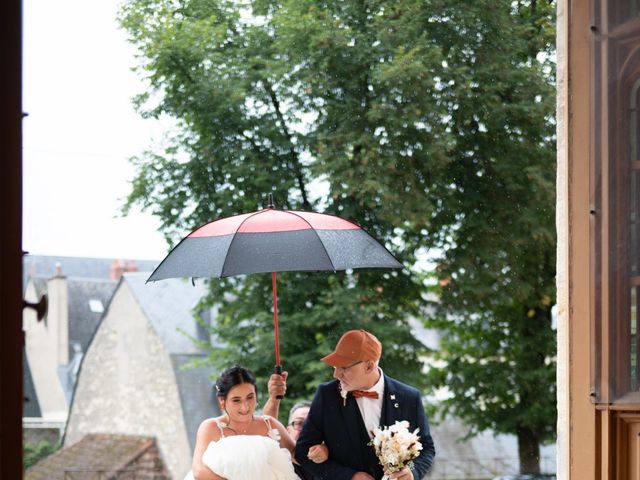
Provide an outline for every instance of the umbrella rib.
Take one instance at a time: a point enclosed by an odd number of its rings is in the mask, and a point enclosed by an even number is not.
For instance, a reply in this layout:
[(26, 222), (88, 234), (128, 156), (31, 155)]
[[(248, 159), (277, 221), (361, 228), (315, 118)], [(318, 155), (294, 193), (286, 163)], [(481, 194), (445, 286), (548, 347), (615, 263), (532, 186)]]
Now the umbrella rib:
[(236, 238), (238, 232), (244, 223), (254, 216), (259, 214), (265, 211), (265, 209), (258, 211), (254, 212), (250, 215), (249, 215), (240, 223), (232, 234), (232, 238), (227, 249), (227, 254), (225, 254), (224, 261), (220, 273), (220, 278), (224, 277), (224, 273), (228, 257), (229, 259), (228, 253), (232, 245)]
[(315, 236), (316, 236), (322, 247), (333, 268), (334, 272), (336, 271), (335, 265), (324, 244), (322, 240), (318, 234), (316, 230), (310, 222), (300, 215), (299, 215), (293, 211), (286, 210), (286, 212), (295, 216), (299, 218), (303, 221), (308, 225)]

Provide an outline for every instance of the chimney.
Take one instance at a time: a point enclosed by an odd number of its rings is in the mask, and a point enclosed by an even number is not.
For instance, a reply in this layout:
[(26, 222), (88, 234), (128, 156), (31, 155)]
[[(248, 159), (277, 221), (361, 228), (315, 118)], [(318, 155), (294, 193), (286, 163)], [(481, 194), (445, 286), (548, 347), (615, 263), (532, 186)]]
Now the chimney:
[(125, 263), (124, 271), (127, 272), (138, 272), (138, 267), (135, 261), (136, 260), (127, 260)]
[(60, 263), (56, 263), (55, 272), (52, 278), (47, 281), (47, 289), (49, 298), (48, 321), (48, 325), (52, 334), (53, 334), (57, 352), (57, 359), (58, 365), (67, 365), (69, 362), (69, 329), (68, 306), (68, 286), (66, 277), (63, 273)]
[(120, 259), (114, 259), (112, 263), (110, 268), (110, 272), (109, 276), (110, 280), (119, 280), (122, 276), (122, 275), (125, 270), (125, 266), (124, 262)]

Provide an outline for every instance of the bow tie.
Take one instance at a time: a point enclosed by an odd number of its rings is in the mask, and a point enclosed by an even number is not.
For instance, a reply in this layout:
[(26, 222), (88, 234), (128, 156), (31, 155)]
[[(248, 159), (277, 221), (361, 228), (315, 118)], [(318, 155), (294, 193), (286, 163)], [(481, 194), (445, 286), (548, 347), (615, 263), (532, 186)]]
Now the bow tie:
[(364, 397), (369, 398), (378, 399), (379, 396), (377, 392), (373, 391), (372, 391), (355, 390), (350, 392), (355, 398)]

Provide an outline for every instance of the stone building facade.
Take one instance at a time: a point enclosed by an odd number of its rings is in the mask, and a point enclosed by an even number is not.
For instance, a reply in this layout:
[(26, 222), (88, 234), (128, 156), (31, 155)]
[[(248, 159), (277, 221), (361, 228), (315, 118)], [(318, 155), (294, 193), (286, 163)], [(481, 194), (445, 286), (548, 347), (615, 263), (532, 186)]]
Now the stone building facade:
[(118, 285), (107, 310), (82, 362), (67, 424), (64, 446), (71, 445), (91, 433), (127, 434), (154, 437), (172, 478), (181, 478), (189, 471), (197, 427), (203, 419), (216, 413), (212, 400), (210, 371), (202, 367), (184, 370), (183, 366), (191, 360), (202, 357), (204, 353), (195, 347), (192, 338), (202, 339), (207, 334), (196, 324), (192, 310), (205, 292), (203, 284), (195, 286), (180, 280), (144, 285), (148, 274), (125, 274)]

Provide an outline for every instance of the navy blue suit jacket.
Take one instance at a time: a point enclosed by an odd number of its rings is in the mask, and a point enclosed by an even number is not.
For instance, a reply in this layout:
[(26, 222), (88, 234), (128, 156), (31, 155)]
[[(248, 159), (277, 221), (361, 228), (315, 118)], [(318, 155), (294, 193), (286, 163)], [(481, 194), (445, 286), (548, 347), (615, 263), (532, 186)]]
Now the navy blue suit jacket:
[[(339, 380), (333, 380), (318, 387), (308, 416), (296, 444), (295, 457), (300, 464), (317, 478), (331, 480), (350, 480), (357, 471), (367, 472), (377, 479), (381, 478), (383, 473), (372, 447), (367, 445), (369, 439), (356, 400), (349, 394), (345, 404), (339, 392)], [(413, 475), (416, 480), (420, 479), (428, 472), (434, 461), (435, 451), (419, 390), (384, 375), (384, 395), (381, 414), (381, 426), (392, 425), (397, 421), (408, 420), (410, 432), (417, 428), (423, 448), (419, 457), (414, 460)], [(317, 464), (307, 458), (309, 448), (324, 441), (329, 451), (329, 458), (325, 463)]]

